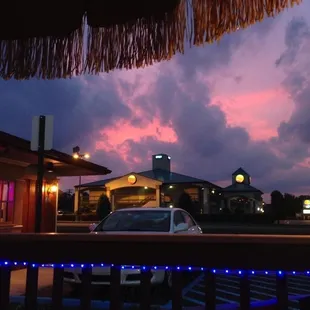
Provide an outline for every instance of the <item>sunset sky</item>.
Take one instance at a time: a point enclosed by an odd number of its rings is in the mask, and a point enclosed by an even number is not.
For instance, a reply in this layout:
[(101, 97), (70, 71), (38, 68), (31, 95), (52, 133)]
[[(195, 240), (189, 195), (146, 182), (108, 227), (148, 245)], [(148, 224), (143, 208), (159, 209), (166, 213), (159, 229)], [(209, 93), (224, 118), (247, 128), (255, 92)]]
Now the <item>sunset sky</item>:
[[(310, 0), (304, 0), (302, 4), (281, 14), (274, 19), (270, 19), (246, 29), (225, 36), (219, 43), (187, 49), (184, 55), (177, 55), (171, 61), (160, 63), (148, 68), (128, 71), (118, 71), (98, 76), (85, 76), (66, 80), (44, 81), (35, 80), (25, 81), (0, 81), (1, 106), (0, 129), (27, 139), (31, 138), (31, 120), (33, 115), (52, 114), (55, 118), (55, 148), (70, 153), (75, 145), (90, 153), (92, 161), (105, 166), (113, 171), (109, 177), (151, 169), (151, 154), (166, 153), (171, 156), (174, 171), (211, 181), (222, 186), (230, 184), (232, 172), (242, 166), (252, 177), (252, 185), (260, 189), (268, 195), (273, 189), (296, 194), (310, 194)], [(68, 188), (77, 182), (76, 178), (62, 181), (62, 188)], [(85, 177), (84, 181), (95, 179)]]

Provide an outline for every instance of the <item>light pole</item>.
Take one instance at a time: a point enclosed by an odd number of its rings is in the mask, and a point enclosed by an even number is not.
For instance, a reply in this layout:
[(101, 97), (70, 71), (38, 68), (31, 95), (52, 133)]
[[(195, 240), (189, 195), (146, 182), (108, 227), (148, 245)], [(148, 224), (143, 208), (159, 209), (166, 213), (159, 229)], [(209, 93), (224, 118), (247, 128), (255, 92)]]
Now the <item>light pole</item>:
[[(90, 157), (89, 153), (80, 154), (80, 148), (81, 147), (77, 146), (73, 148), (73, 155), (72, 155), (74, 159), (78, 160), (79, 159), (89, 159)], [(78, 192), (78, 197), (77, 201), (78, 209), (78, 214), (80, 210), (80, 190), (82, 178), (81, 174), (79, 177)]]

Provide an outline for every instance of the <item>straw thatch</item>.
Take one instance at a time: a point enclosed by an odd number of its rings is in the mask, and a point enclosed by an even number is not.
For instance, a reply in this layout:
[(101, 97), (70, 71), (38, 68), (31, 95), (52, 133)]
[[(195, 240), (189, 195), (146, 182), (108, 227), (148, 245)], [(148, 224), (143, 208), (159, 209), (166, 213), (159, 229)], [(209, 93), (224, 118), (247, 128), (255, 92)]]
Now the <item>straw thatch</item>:
[(170, 59), (175, 53), (184, 53), (184, 44), (200, 45), (218, 40), (225, 34), (250, 25), (262, 20), (266, 17), (275, 16), (286, 8), (300, 3), (301, 0), (147, 0), (113, 0), (109, 1), (95, 0), (67, 0), (66, 5), (60, 0), (55, 0), (49, 5), (43, 6), (41, 0), (15, 0), (7, 2), (3, 9), (4, 14), (0, 21), (0, 74), (3, 79), (28, 79), (34, 77), (45, 79), (66, 78), (85, 73), (96, 74), (116, 69), (127, 69), (143, 67), (159, 61)]

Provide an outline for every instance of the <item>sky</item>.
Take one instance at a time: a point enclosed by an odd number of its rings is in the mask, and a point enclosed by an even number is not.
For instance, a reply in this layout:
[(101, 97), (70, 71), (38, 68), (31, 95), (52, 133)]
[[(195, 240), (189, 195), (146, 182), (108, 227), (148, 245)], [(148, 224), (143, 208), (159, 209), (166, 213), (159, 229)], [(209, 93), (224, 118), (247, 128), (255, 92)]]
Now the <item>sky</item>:
[[(274, 190), (296, 194), (310, 194), (310, 0), (304, 0), (302, 4), (248, 28), (225, 36), (219, 43), (186, 49), (184, 56), (179, 54), (169, 61), (156, 64), (147, 68), (128, 71), (116, 71), (95, 76), (83, 76), (65, 80), (44, 81), (40, 80), (16, 81), (0, 81), (0, 130), (28, 139), (31, 138), (31, 117), (39, 114), (54, 115), (54, 148), (71, 154), (73, 146), (79, 145), (82, 151), (91, 153), (91, 161), (107, 167), (113, 171), (109, 177), (151, 169), (151, 154), (165, 153), (171, 156), (173, 171), (204, 179), (225, 187), (231, 183), (231, 174), (241, 166), (252, 176), (252, 185), (262, 190), (267, 201), (270, 192)], [(61, 185), (63, 189), (71, 187), (77, 183), (77, 178), (62, 179)], [(83, 181), (93, 181), (95, 177), (84, 177)]]

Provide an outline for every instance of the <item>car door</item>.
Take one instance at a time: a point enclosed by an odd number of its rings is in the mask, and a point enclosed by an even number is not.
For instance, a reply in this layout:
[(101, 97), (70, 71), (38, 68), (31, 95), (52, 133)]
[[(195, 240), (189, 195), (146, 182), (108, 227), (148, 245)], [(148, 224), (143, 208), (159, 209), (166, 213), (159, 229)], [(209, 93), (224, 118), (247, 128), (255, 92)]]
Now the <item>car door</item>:
[(185, 223), (187, 223), (189, 228), (188, 229), (188, 233), (191, 234), (200, 234), (202, 233), (201, 229), (194, 220), (190, 214), (185, 211), (181, 211), (182, 216), (184, 219)]

